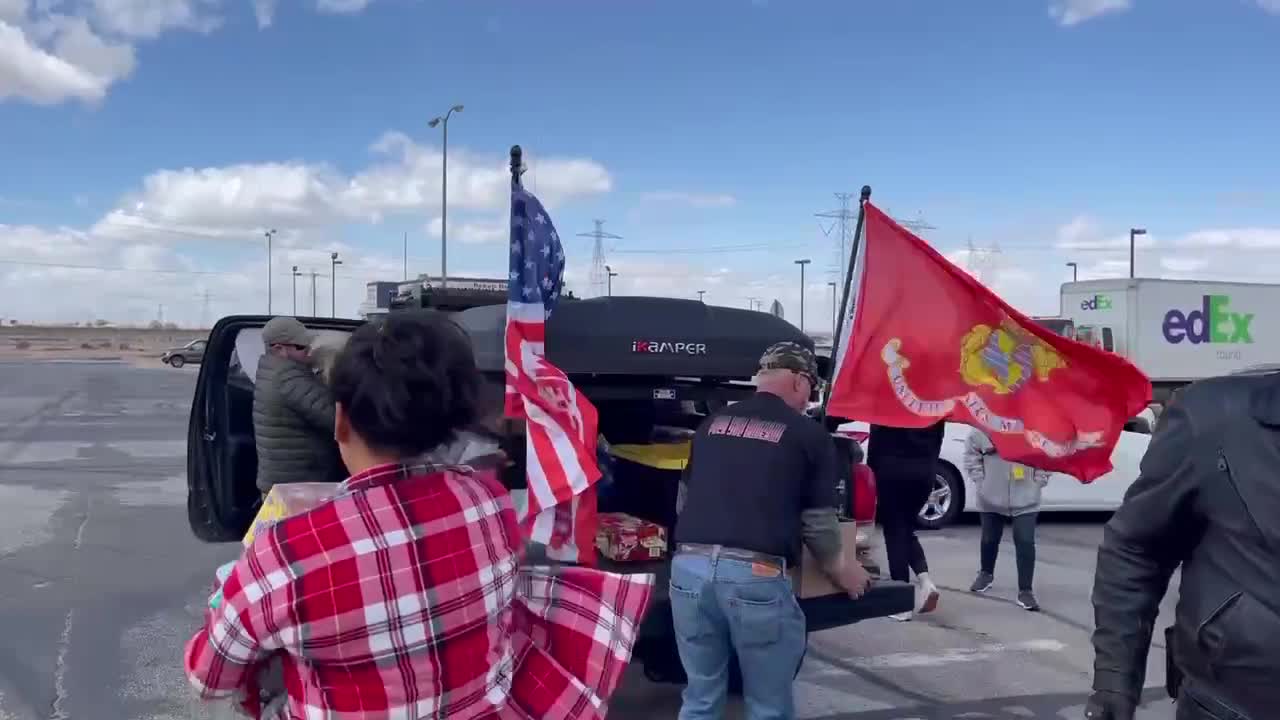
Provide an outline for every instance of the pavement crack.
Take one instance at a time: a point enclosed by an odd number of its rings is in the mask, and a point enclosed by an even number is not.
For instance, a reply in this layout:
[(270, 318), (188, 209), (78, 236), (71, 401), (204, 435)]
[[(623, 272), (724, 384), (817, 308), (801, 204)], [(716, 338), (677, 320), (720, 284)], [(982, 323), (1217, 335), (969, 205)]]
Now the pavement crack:
[(70, 720), (65, 708), (68, 697), (66, 686), (66, 677), (68, 665), (68, 660), (74, 617), (74, 609), (67, 611), (64, 622), (64, 627), (59, 640), (54, 671), (54, 695), (51, 706), (50, 720)]

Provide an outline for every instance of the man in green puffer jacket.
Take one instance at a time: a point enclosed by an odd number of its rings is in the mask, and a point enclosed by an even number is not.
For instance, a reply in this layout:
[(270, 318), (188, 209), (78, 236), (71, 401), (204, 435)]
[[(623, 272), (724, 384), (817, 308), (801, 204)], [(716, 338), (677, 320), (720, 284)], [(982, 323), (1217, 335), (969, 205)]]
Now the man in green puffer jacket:
[(979, 508), (981, 515), (980, 571), (970, 589), (974, 592), (985, 592), (993, 586), (995, 565), (1005, 523), (1011, 520), (1015, 547), (1018, 582), (1017, 603), (1026, 610), (1036, 611), (1040, 608), (1032, 587), (1036, 555), (1035, 534), (1043, 487), (1047, 484), (1050, 473), (1007, 461), (1000, 457), (988, 436), (976, 428), (971, 430), (966, 442), (964, 460), (966, 476), (977, 486)]
[(343, 473), (334, 442), (334, 403), (331, 393), (308, 362), (314, 335), (294, 317), (281, 316), (271, 319), (262, 330), (265, 353), (258, 362), (255, 380), (253, 417), (258, 463), (257, 486), (265, 495), (274, 484), (338, 481)]

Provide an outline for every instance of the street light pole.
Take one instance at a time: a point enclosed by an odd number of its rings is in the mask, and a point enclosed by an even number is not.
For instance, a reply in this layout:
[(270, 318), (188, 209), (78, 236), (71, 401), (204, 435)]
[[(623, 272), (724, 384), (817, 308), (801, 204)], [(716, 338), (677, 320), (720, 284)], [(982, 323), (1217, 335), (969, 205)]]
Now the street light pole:
[(704, 297), (706, 292), (705, 290), (698, 290), (697, 293), (699, 297), (699, 301), (705, 303)]
[(1135, 277), (1135, 259), (1136, 235), (1147, 235), (1147, 230), (1142, 228), (1131, 228), (1129, 235), (1129, 276), (1131, 279)]
[(1066, 266), (1071, 268), (1072, 272), (1073, 282), (1078, 281), (1078, 262), (1067, 262)]
[(297, 278), (299, 277), (298, 266), (294, 265), (292, 268), (292, 311), (294, 316), (297, 317), (297, 300), (296, 291)]
[(338, 252), (331, 252), (331, 317), (336, 318), (336, 266), (343, 263), (338, 258)]
[(612, 297), (612, 279), (618, 275), (618, 273), (613, 271), (609, 265), (606, 265), (605, 267), (607, 275), (607, 296)]
[(812, 261), (809, 259), (799, 259), (794, 262), (800, 266), (800, 275), (801, 279), (800, 286), (800, 322), (799, 326), (802, 332), (805, 332), (805, 266)]
[(444, 115), (434, 118), (428, 123), (431, 128), (441, 125), (443, 129), (442, 158), (442, 199), (441, 218), (442, 222), (441, 231), (441, 281), (440, 285), (443, 290), (447, 285), (447, 159), (448, 137), (448, 122), (451, 115), (455, 112), (463, 111), (463, 105), (457, 104), (450, 108)]
[(310, 272), (311, 278), (311, 297), (312, 301), (311, 306), (311, 317), (317, 317), (317, 285), (316, 281), (318, 274), (314, 269)]
[(272, 295), (273, 291), (272, 282), (272, 245), (273, 237), (278, 232), (274, 229), (269, 229), (264, 234), (266, 238), (267, 245), (268, 283), (268, 315), (272, 315)]

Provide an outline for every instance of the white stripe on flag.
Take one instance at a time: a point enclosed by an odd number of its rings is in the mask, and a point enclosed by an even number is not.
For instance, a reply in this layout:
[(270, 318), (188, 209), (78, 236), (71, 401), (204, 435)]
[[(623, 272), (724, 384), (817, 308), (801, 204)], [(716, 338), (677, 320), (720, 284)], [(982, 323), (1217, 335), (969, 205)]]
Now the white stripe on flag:
[[(556, 502), (552, 492), (550, 480), (536, 453), (532, 435), (539, 430), (528, 425), (526, 425), (526, 457), (527, 485), (529, 494), (528, 507), (536, 507), (544, 510), (552, 508)], [(527, 415), (535, 405), (526, 399), (523, 400)], [(526, 423), (532, 423), (531, 419)]]
[[(534, 519), (530, 532), (530, 540), (539, 543), (549, 546), (553, 537), (553, 531), (555, 520), (555, 507), (549, 507), (538, 512)], [(526, 505), (526, 518), (528, 511), (529, 505)]]
[(555, 453), (558, 462), (563, 469), (565, 477), (575, 496), (589, 487), (585, 470), (580, 463), (574, 444), (564, 428), (560, 427), (548, 414), (534, 403), (526, 401), (526, 412), (530, 422), (536, 423), (543, 427)]

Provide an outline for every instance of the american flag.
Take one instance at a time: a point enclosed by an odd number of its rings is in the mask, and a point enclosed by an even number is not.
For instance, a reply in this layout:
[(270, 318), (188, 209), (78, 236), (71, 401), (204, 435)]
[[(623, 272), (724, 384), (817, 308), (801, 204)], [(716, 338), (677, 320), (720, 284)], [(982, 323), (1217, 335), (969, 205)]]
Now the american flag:
[(549, 558), (591, 565), (595, 559), (596, 502), (594, 484), (601, 476), (596, 459), (598, 420), (597, 411), (587, 398), (579, 394), (564, 373), (545, 359), (546, 323), (562, 293), (565, 258), (562, 245), (550, 217), (536, 197), (512, 181), (510, 264), (505, 342), (506, 416), (526, 420), (528, 502), (522, 522), (531, 540), (547, 545)]

